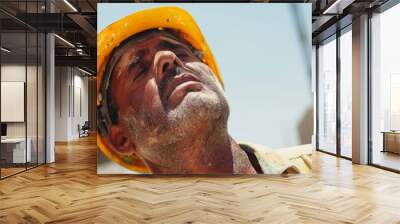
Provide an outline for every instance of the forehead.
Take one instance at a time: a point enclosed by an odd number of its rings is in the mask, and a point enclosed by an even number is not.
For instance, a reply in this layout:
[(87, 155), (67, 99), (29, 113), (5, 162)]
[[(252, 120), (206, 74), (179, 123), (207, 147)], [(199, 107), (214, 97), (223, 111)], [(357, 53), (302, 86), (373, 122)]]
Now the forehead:
[(180, 36), (177, 32), (164, 30), (152, 30), (150, 31), (146, 31), (142, 33), (136, 35), (128, 39), (123, 44), (119, 46), (115, 52), (115, 56), (121, 56), (128, 51), (134, 51), (138, 49), (147, 48), (155, 48), (161, 42), (168, 42), (173, 44), (177, 46), (187, 47), (192, 49), (191, 45), (187, 41), (180, 37)]

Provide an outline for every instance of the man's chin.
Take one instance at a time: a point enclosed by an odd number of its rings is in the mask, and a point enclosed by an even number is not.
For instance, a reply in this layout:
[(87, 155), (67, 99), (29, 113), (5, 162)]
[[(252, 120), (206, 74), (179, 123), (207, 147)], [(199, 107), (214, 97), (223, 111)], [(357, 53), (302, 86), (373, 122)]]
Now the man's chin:
[(206, 117), (214, 115), (217, 111), (221, 111), (223, 104), (221, 104), (220, 100), (217, 95), (209, 90), (205, 89), (197, 92), (188, 92), (183, 98), (179, 104), (173, 109), (170, 112), (176, 116), (181, 117), (186, 117), (190, 119), (200, 118), (205, 116)]
[(188, 92), (178, 106), (171, 110), (166, 111), (166, 127), (162, 132), (163, 137), (161, 138), (166, 140), (163, 145), (168, 144), (172, 144), (175, 142), (188, 138), (192, 138), (213, 127), (209, 126), (222, 125), (226, 126), (227, 120), (229, 113), (229, 108), (227, 103), (223, 96), (220, 96), (216, 93), (208, 89), (197, 92)]

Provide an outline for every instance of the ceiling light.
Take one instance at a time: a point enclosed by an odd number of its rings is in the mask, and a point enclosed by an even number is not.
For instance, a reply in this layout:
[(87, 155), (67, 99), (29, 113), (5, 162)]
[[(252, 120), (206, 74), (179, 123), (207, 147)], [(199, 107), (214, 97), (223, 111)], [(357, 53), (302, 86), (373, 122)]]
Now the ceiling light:
[(76, 51), (78, 55), (84, 55), (85, 54), (83, 50), (84, 49), (78, 48), (77, 47)]
[(75, 48), (75, 45), (65, 39), (60, 36), (56, 34), (53, 35), (58, 38), (58, 39), (62, 41), (66, 44), (73, 48)]
[(85, 70), (78, 67), (77, 66), (78, 70), (79, 70), (84, 73), (90, 76), (93, 75), (93, 74)]
[(78, 10), (67, 0), (63, 0), (65, 4), (67, 4), (74, 12), (78, 12)]
[(327, 8), (322, 14), (326, 15), (327, 14), (342, 14), (344, 9), (353, 3), (356, 0), (337, 0)]
[(1, 51), (3, 51), (7, 53), (10, 53), (12, 51), (4, 47), (1, 47), (1, 49), (0, 47)]
[(325, 10), (324, 11), (322, 14), (326, 14), (331, 13), (332, 9), (336, 9), (334, 8), (338, 6), (337, 5), (340, 1), (341, 0), (337, 0), (332, 4)]

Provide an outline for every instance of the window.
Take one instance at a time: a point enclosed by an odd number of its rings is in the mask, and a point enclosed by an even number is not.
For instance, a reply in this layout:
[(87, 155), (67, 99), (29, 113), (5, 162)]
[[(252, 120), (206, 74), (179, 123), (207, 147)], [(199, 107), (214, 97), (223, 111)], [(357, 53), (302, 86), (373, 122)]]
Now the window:
[(342, 31), (340, 38), (340, 123), (340, 154), (345, 157), (352, 158), (352, 38), (351, 25)]
[(372, 57), (371, 88), (371, 128), (372, 148), (370, 156), (373, 164), (397, 170), (400, 170), (400, 65), (399, 61), (400, 43), (400, 34), (398, 31), (398, 23), (400, 20), (400, 5), (397, 5), (381, 13), (373, 15), (371, 22)]
[(332, 153), (336, 153), (336, 75), (336, 36), (333, 36), (324, 43), (320, 44), (318, 48), (318, 100), (318, 149), (324, 151)]
[(320, 43), (318, 50), (318, 97), (317, 102), (318, 110), (318, 149), (322, 151), (330, 153), (350, 159), (352, 156), (352, 27), (350, 24), (338, 32), (340, 36), (334, 35)]

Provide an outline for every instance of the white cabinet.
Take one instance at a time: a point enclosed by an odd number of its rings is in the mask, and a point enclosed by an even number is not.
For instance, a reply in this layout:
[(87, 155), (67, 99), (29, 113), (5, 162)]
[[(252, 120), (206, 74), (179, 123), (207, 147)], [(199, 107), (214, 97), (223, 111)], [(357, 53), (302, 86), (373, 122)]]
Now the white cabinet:
[[(31, 154), (32, 143), (31, 139), (28, 138), (26, 142), (24, 138), (9, 138), (1, 140), (2, 154), (4, 153), (3, 159), (5, 159), (7, 163), (20, 163), (31, 162), (32, 160), (32, 152)], [(27, 143), (26, 152), (25, 149), (25, 144)]]

